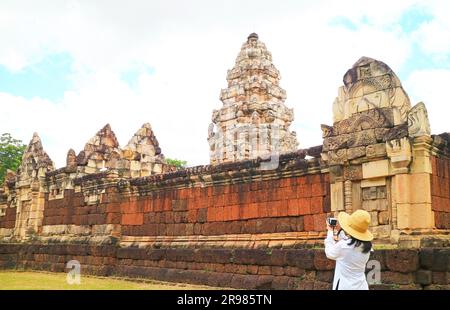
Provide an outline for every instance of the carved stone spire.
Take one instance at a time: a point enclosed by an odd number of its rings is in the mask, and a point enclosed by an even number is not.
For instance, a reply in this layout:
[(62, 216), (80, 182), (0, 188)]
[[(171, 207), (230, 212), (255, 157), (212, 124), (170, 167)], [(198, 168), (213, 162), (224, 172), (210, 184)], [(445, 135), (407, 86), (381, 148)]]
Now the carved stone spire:
[(77, 167), (77, 160), (75, 151), (73, 149), (69, 149), (66, 159), (66, 167), (67, 171), (75, 172)]
[(118, 160), (120, 159), (120, 153), (119, 144), (116, 137), (109, 124), (107, 124), (93, 137), (87, 142), (84, 148), (77, 157), (77, 163), (82, 166), (85, 166), (84, 173), (96, 173), (109, 168), (116, 168)]
[(43, 212), (44, 208), (44, 201), (43, 197), (46, 190), (45, 185), (45, 179), (46, 173), (54, 170), (54, 164), (48, 155), (44, 150), (40, 139), (37, 133), (34, 133), (32, 138), (23, 155), (21, 165), (18, 170), (15, 188), (17, 200), (17, 208), (15, 228), (14, 232), (17, 236), (24, 237), (31, 234), (37, 233), (42, 225)]
[(394, 112), (394, 121), (395, 125), (407, 122), (407, 114), (411, 107), (410, 99), (404, 90), (399, 79), (389, 66), (383, 62), (367, 57), (361, 57), (345, 74), (343, 78), (344, 85), (339, 88), (338, 95), (333, 105), (333, 120), (335, 123), (349, 118), (357, 113), (377, 108), (392, 108)]
[(258, 157), (276, 153), (285, 153), (297, 150), (298, 143), (295, 132), (290, 132), (289, 127), (294, 118), (292, 109), (287, 108), (284, 104), (286, 97), (286, 91), (279, 86), (280, 74), (272, 62), (272, 55), (266, 48), (265, 44), (260, 41), (257, 34), (251, 33), (248, 37), (236, 59), (234, 67), (227, 74), (228, 87), (222, 90), (220, 98), (223, 103), (222, 109), (213, 111), (212, 122), (208, 130), (208, 139), (210, 146), (210, 155), (211, 163), (216, 163), (234, 161)]
[(54, 170), (54, 165), (48, 154), (44, 151), (41, 140), (38, 134), (34, 133), (32, 138), (25, 151), (23, 155), (21, 164), (19, 168), (18, 178), (22, 180), (30, 178), (35, 178), (39, 176), (44, 176), (46, 172)]
[(158, 142), (149, 123), (145, 123), (133, 136), (128, 143), (122, 150), (123, 157), (122, 155), (121, 167), (130, 172), (130, 176), (133, 177), (147, 176), (153, 174), (163, 172), (166, 165), (166, 163)]

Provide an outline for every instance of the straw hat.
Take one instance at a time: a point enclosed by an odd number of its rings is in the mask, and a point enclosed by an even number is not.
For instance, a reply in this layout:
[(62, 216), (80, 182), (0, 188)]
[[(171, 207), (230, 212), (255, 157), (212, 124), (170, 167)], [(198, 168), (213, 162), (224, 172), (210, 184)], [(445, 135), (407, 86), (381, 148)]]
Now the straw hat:
[(367, 211), (361, 210), (357, 210), (350, 215), (344, 212), (340, 212), (338, 215), (338, 220), (341, 227), (347, 233), (353, 237), (359, 240), (364, 241), (369, 241), (373, 240), (373, 235), (368, 229), (370, 222), (370, 215)]

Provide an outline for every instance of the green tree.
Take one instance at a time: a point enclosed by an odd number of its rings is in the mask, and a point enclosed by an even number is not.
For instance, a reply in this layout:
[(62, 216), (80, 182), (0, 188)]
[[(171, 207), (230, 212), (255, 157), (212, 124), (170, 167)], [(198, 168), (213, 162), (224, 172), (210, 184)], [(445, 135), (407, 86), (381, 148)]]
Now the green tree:
[(0, 184), (3, 183), (6, 173), (8, 169), (16, 171), (20, 164), (22, 159), (22, 156), (25, 150), (26, 145), (22, 144), (21, 140), (14, 139), (9, 133), (3, 133), (0, 137)]
[(166, 160), (167, 164), (176, 166), (178, 168), (185, 168), (187, 164), (187, 161), (176, 159), (166, 158)]

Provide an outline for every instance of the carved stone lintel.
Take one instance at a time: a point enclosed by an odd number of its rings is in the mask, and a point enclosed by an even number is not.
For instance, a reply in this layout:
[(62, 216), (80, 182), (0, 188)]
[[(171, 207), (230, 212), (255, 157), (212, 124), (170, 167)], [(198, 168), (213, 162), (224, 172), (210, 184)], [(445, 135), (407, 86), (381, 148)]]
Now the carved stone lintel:
[(340, 135), (342, 136), (331, 137), (325, 138), (323, 142), (323, 151), (331, 151), (340, 149), (345, 148), (347, 148), (347, 141), (348, 135)]
[(377, 144), (373, 144), (366, 147), (366, 154), (367, 158), (377, 158), (386, 156), (386, 144), (384, 143), (379, 143)]
[(362, 157), (366, 155), (366, 148), (365, 146), (361, 146), (359, 147), (349, 148), (347, 151), (348, 160), (350, 160)]
[(374, 144), (377, 142), (374, 129), (369, 129), (362, 131), (353, 133), (348, 135), (347, 146), (350, 148), (361, 146), (365, 146), (369, 145)]
[(341, 150), (333, 151), (329, 151), (328, 154), (328, 161), (329, 165), (341, 165), (347, 162), (348, 161), (347, 154), (347, 149), (339, 149)]
[(348, 118), (334, 124), (333, 129), (333, 134), (338, 135), (356, 132), (369, 129), (380, 128), (388, 128), (393, 127), (394, 123), (393, 114), (392, 109), (388, 108), (376, 108), (357, 113)]
[(383, 137), (383, 142), (389, 141), (391, 140), (400, 139), (408, 136), (408, 127), (406, 123), (398, 126), (396, 126), (388, 130)]

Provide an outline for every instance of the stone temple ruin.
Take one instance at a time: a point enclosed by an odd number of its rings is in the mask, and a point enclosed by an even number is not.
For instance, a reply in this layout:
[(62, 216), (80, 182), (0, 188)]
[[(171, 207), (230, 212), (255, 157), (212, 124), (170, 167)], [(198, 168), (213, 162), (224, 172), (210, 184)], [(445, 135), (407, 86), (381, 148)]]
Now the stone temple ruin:
[[(86, 144), (83, 150), (77, 156), (74, 150), (70, 149), (67, 155), (66, 167), (56, 170), (52, 161), (44, 150), (39, 135), (35, 133), (24, 154), (21, 165), (17, 170), (17, 174), (9, 172), (0, 195), (5, 199), (0, 206), (2, 211), (1, 215), (5, 216), (12, 209), (16, 210), (15, 222), (0, 226), (1, 235), (10, 235), (16, 238), (24, 238), (47, 231), (52, 231), (52, 227), (42, 226), (45, 222), (44, 213), (47, 201), (63, 199), (67, 190), (73, 190), (77, 179), (91, 175), (113, 176), (126, 178), (141, 177), (173, 171), (175, 167), (167, 164), (150, 125), (146, 123), (140, 128), (124, 148), (120, 149), (117, 139), (109, 124), (105, 126), (93, 137)], [(96, 188), (88, 189), (89, 194), (86, 198), (86, 204), (96, 204), (102, 191)], [(84, 231), (92, 232), (88, 228)]]
[[(280, 74), (272, 63), (272, 56), (263, 42), (259, 41), (257, 34), (252, 33), (242, 46), (234, 67), (227, 74), (228, 88), (222, 90), (220, 98), (223, 103), (222, 109), (213, 111), (212, 122), (209, 128), (208, 139), (210, 150), (211, 164), (236, 161), (274, 154), (281, 154), (296, 151), (298, 144), (295, 132), (290, 132), (289, 127), (294, 118), (293, 111), (285, 106), (286, 92), (279, 86)], [(217, 126), (217, 132), (213, 131)]]
[[(294, 111), (283, 105), (287, 95), (279, 85), (280, 74), (273, 65), (271, 55), (256, 34), (251, 34), (243, 45), (232, 70), (227, 72), (228, 88), (221, 92), (222, 108), (214, 111), (208, 134), (211, 164), (179, 169), (167, 164), (150, 125), (145, 123), (122, 149), (108, 124), (99, 131), (77, 156), (73, 150), (68, 151), (66, 167), (56, 169), (35, 133), (16, 172), (9, 171), (0, 192), (0, 268), (17, 267), (64, 271), (66, 260), (77, 259), (82, 263), (84, 272), (93, 274), (146, 277), (162, 280), (242, 288), (262, 288), (329, 289), (331, 284), (333, 265), (316, 246), (323, 243), (326, 218), (342, 211), (367, 210), (371, 215), (370, 229), (375, 235), (374, 244), (389, 246), (372, 254), (382, 263), (382, 283), (375, 284), (385, 289), (394, 284), (401, 288), (448, 288), (450, 225), (450, 133), (431, 134), (425, 103), (412, 104), (395, 73), (381, 61), (362, 56), (346, 73), (333, 105), (333, 125), (321, 125), (324, 144), (299, 150), (295, 133), (289, 130)], [(277, 165), (262, 168), (268, 157)]]

